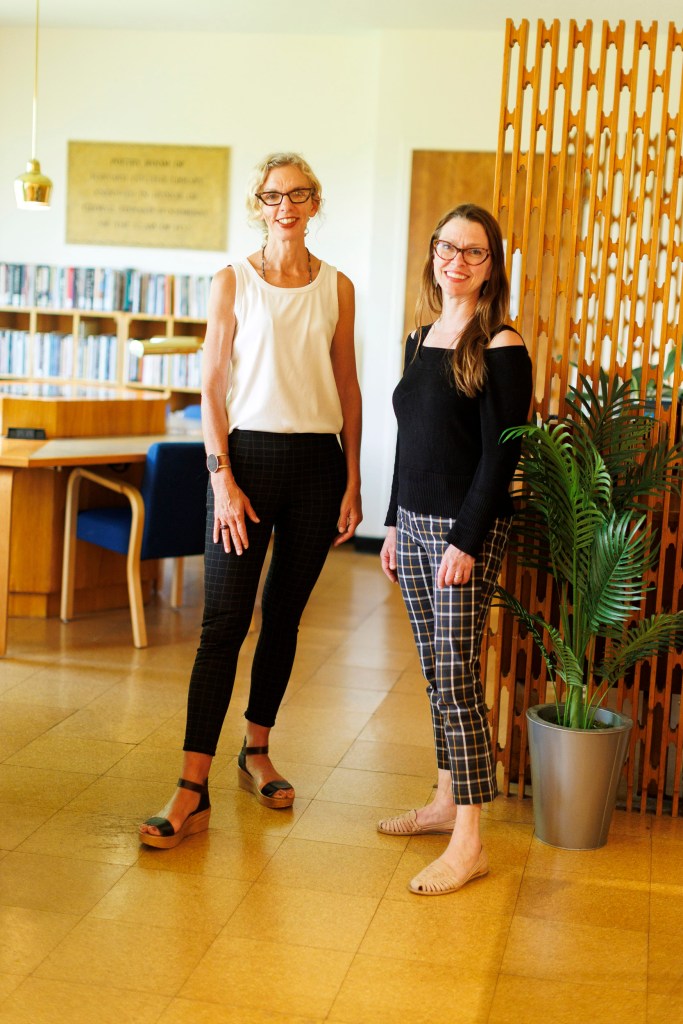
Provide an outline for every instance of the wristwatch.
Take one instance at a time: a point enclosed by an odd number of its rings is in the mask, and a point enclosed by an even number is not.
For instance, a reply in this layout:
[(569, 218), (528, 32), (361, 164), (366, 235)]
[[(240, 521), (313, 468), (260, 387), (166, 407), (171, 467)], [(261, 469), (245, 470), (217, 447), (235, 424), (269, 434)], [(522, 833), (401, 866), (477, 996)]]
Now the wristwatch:
[(215, 473), (224, 468), (230, 468), (230, 459), (228, 454), (225, 453), (221, 454), (208, 454), (206, 462), (207, 468), (210, 473)]

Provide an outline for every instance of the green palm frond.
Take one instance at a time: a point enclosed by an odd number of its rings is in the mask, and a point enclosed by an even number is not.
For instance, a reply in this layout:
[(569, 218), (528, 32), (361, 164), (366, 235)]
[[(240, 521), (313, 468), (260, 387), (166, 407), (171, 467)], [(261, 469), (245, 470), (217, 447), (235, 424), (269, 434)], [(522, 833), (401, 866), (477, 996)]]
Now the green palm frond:
[(580, 435), (589, 440), (601, 453), (612, 475), (621, 475), (643, 451), (653, 430), (654, 420), (645, 415), (646, 402), (633, 392), (629, 382), (622, 382), (616, 377), (611, 380), (602, 368), (599, 373), (597, 393), (586, 376), (580, 375), (580, 388), (571, 386), (566, 401), (567, 406), (575, 415), (568, 421), (577, 425)]
[(683, 460), (683, 449), (679, 443), (670, 448), (665, 439), (653, 445), (642, 454), (642, 462), (636, 463), (623, 474), (614, 490), (614, 505), (617, 510), (646, 510), (647, 500), (650, 496), (660, 497), (667, 493), (680, 493), (680, 481), (673, 471)]
[(539, 616), (529, 612), (515, 597), (501, 586), (496, 586), (494, 593), (494, 606), (505, 607), (512, 611), (516, 618), (526, 627), (540, 651), (546, 664), (550, 678), (553, 679), (555, 674), (555, 666), (552, 653), (546, 646), (543, 639), (543, 630), (547, 628), (545, 621)]
[(618, 644), (613, 647), (596, 670), (597, 674), (611, 685), (620, 679), (627, 670), (642, 660), (667, 651), (673, 647), (683, 645), (683, 611), (675, 613), (658, 613), (638, 622), (623, 633)]
[(607, 509), (611, 506), (613, 495), (613, 484), (612, 477), (601, 453), (594, 444), (585, 444), (581, 453), (582, 457), (578, 459), (576, 447), (574, 452), (583, 488), (592, 502)]
[[(494, 591), (497, 605), (509, 608), (518, 620), (526, 626), (538, 647), (548, 668), (551, 680), (556, 674), (569, 686), (584, 688), (584, 674), (582, 665), (574, 652), (558, 630), (546, 621), (542, 616), (530, 612), (508, 591), (499, 586)], [(543, 638), (544, 631), (549, 636), (552, 645), (547, 646)]]
[(566, 685), (583, 691), (585, 684), (583, 661), (583, 651), (577, 658), (577, 653), (569, 642), (562, 635), (559, 630), (544, 621), (545, 628), (551, 640), (555, 666), (555, 673), (564, 681)]
[(645, 528), (647, 520), (644, 516), (635, 521), (627, 512), (619, 516), (615, 513), (596, 531), (591, 560), (590, 579), (584, 606), (587, 630), (598, 634), (604, 626), (618, 626), (641, 609), (644, 596), (649, 586), (643, 579), (645, 572), (651, 568), (656, 558), (656, 546), (652, 542), (651, 533)]
[[(594, 450), (582, 473), (576, 459), (572, 436), (564, 423), (551, 426), (528, 425), (506, 431), (503, 440), (515, 437), (522, 439), (521, 465), (525, 496), (521, 514), (516, 521), (516, 527), (524, 541), (519, 548), (520, 558), (527, 564), (538, 564), (543, 545), (547, 543), (552, 567), (551, 572), (557, 578), (576, 579), (579, 586), (587, 579), (590, 553), (595, 532), (604, 518), (597, 501), (604, 501), (611, 491), (611, 481), (598, 452)], [(545, 528), (539, 532), (541, 522)]]
[(588, 443), (600, 451), (609, 474), (615, 485), (613, 503), (618, 510), (642, 508), (648, 496), (660, 496), (669, 491), (679, 492), (678, 482), (671, 470), (683, 460), (683, 443), (669, 446), (667, 426), (648, 414), (648, 403), (632, 390), (630, 381), (610, 380), (604, 370), (600, 370), (597, 393), (586, 376), (580, 375), (581, 388), (571, 387), (566, 402), (571, 414), (563, 421), (575, 429), (575, 441), (578, 448)]

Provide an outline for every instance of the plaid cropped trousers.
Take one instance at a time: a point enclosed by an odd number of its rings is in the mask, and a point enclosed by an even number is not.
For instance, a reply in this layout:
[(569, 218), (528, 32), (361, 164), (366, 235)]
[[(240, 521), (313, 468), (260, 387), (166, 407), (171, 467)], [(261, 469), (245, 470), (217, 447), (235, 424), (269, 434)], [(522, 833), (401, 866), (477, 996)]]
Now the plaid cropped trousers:
[(413, 514), (399, 507), (397, 521), (397, 573), (417, 647), (430, 701), (438, 768), (450, 771), (455, 804), (481, 804), (495, 799), (497, 789), (487, 714), (480, 674), (480, 653), (484, 627), (499, 573), (509, 530), (509, 519), (497, 519), (487, 537), (480, 553), (475, 560), (470, 581), (465, 585), (453, 585), (438, 589), (436, 584), (438, 569), (448, 544), (447, 535), (455, 522), (451, 518)]
[(205, 600), (201, 638), (190, 680), (184, 750), (214, 755), (232, 693), (239, 652), (249, 629), (261, 573), (271, 536), (274, 545), (262, 597), (262, 623), (252, 662), (250, 696), (245, 716), (250, 722), (272, 728), (293, 668), (300, 619), (321, 571), (334, 536), (346, 481), (345, 459), (335, 434), (283, 434), (235, 429), (230, 435), (230, 456), (235, 478), (259, 517), (259, 524), (247, 519), (248, 548), (241, 555), (226, 553), (222, 544), (213, 542), (214, 500), (212, 485), (208, 484), (204, 582)]

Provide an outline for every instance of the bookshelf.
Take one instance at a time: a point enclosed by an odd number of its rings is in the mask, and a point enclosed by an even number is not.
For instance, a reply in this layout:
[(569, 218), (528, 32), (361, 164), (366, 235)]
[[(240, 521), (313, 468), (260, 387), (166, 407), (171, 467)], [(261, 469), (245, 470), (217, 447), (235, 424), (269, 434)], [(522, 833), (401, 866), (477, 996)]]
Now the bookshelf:
[(204, 276), (155, 274), (131, 269), (72, 267), (0, 263), (0, 378), (7, 380), (31, 380), (55, 383), (104, 384), (170, 391), (172, 409), (184, 405), (186, 395), (195, 395), (200, 391), (201, 352), (136, 356), (129, 351), (129, 340), (147, 341), (151, 338), (204, 337), (210, 278)]

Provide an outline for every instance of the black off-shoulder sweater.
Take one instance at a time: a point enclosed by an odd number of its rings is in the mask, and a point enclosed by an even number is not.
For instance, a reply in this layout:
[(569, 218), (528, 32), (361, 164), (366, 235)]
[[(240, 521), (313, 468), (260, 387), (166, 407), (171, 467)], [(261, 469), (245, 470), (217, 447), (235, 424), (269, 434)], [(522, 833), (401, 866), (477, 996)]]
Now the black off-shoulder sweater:
[(504, 429), (526, 423), (532, 394), (532, 365), (525, 346), (507, 346), (485, 349), (487, 377), (483, 391), (472, 400), (455, 387), (450, 368), (450, 350), (422, 345), (431, 326), (422, 329), (419, 343), (415, 333), (407, 338), (403, 376), (393, 394), (393, 405), (399, 427), (391, 497), (385, 525), (395, 527), (398, 505), (414, 513), (455, 518), (447, 540), (475, 558), (496, 518), (512, 516), (513, 508), (509, 488), (520, 454), (520, 442), (498, 443)]

